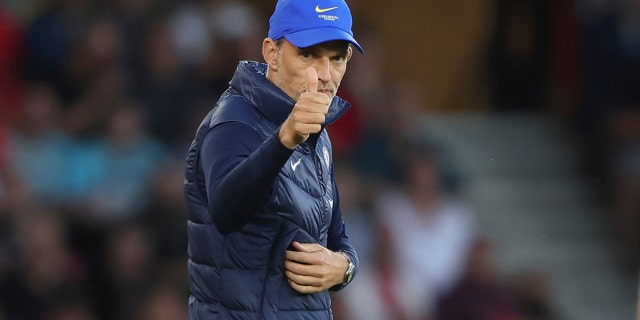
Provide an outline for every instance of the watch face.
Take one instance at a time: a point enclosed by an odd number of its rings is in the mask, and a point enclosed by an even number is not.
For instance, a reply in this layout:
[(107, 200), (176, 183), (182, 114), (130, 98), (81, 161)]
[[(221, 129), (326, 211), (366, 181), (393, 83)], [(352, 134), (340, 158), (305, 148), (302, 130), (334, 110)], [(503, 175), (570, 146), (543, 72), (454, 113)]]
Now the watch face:
[(353, 272), (349, 272), (347, 275), (347, 280), (346, 282), (348, 283), (352, 280), (353, 276)]

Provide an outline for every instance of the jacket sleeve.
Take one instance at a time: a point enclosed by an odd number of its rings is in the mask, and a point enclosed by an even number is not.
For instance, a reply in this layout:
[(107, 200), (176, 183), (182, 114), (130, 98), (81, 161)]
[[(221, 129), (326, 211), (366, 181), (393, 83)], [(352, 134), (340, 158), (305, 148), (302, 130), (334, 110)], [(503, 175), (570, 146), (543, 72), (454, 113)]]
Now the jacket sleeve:
[[(354, 279), (359, 267), (359, 260), (356, 251), (350, 243), (346, 231), (346, 225), (342, 217), (338, 188), (334, 176), (332, 176), (332, 181), (334, 193), (334, 204), (331, 222), (329, 229), (327, 248), (335, 252), (341, 251), (348, 255), (355, 268), (354, 271)], [(347, 284), (343, 285), (338, 285), (331, 288), (330, 291), (337, 291), (343, 289)]]
[(226, 122), (213, 128), (206, 134), (201, 148), (200, 163), (205, 179), (208, 200), (209, 212), (216, 227), (223, 235), (240, 229), (246, 222), (268, 198), (273, 188), (273, 184), (282, 167), (293, 152), (282, 144), (276, 134), (263, 142), (259, 134), (248, 125), (238, 122)]

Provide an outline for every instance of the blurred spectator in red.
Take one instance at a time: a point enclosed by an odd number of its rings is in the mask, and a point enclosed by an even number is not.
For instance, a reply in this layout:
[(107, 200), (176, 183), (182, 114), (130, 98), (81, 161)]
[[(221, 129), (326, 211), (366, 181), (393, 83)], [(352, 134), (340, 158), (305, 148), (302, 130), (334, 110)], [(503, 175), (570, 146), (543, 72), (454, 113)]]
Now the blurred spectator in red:
[(491, 243), (485, 238), (479, 238), (472, 247), (466, 265), (464, 275), (451, 292), (444, 295), (437, 303), (437, 320), (505, 320), (544, 319), (542, 318), (521, 318), (517, 303), (509, 287), (502, 283), (498, 276), (498, 273), (494, 265), (494, 259), (492, 255)]
[(22, 31), (19, 24), (7, 11), (1, 3), (0, 6), (0, 122), (9, 123), (13, 123), (19, 115), (21, 107), (22, 82), (21, 75), (22, 70), (20, 69), (23, 51), (22, 45), (23, 37)]
[(332, 140), (333, 157), (337, 161), (344, 161), (350, 159), (354, 155), (355, 149), (361, 137), (363, 128), (361, 109), (360, 103), (354, 93), (349, 89), (348, 85), (339, 87), (339, 96), (345, 100), (350, 102), (351, 106), (346, 114), (341, 117), (339, 121), (326, 128)]

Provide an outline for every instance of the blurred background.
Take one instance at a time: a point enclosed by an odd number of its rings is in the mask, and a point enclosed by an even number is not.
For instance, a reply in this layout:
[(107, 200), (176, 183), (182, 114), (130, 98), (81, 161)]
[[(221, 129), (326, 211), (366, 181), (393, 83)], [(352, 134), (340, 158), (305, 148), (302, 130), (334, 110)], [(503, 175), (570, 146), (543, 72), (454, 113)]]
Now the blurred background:
[[(441, 0), (384, 2), (351, 0), (355, 35), (367, 53), (355, 53), (338, 94), (353, 104), (349, 113), (329, 129), (332, 137), (344, 216), (350, 237), (360, 256), (361, 271), (350, 288), (334, 294), (335, 319), (521, 320), (630, 319), (635, 315), (640, 250), (640, 0)], [(194, 130), (226, 86), (239, 60), (262, 60), (260, 50), (275, 1), (190, 0), (4, 0), (0, 2), (0, 320), (186, 319), (187, 294), (185, 211), (182, 191), (184, 158)]]

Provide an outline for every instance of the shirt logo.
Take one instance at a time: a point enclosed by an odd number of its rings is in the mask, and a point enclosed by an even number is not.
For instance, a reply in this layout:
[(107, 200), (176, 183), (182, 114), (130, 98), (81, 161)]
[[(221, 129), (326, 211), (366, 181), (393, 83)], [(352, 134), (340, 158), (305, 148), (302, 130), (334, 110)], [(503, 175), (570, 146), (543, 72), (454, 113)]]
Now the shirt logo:
[(300, 163), (302, 159), (303, 158), (300, 158), (294, 163), (292, 160), (290, 164), (293, 171), (295, 172), (295, 171), (297, 167)]
[(321, 8), (317, 5), (315, 8), (315, 11), (318, 13), (322, 13), (333, 10), (338, 8), (337, 6), (333, 7), (325, 8)]

